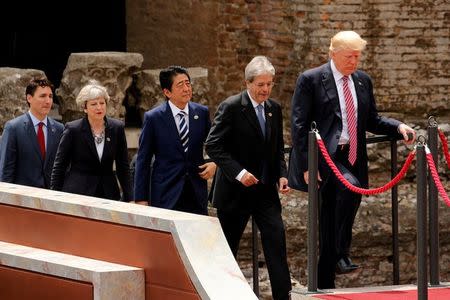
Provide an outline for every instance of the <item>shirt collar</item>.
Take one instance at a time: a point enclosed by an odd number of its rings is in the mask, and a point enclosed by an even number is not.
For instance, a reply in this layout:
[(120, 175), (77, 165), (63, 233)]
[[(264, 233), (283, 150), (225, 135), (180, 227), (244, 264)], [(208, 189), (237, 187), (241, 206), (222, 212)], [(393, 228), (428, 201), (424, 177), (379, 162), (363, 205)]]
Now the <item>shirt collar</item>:
[[(333, 60), (331, 59), (330, 63), (333, 75), (333, 78), (334, 76), (336, 82), (340, 81), (344, 76), (341, 72), (339, 72), (335, 65)], [(352, 76), (350, 75), (349, 74), (348, 78), (351, 83), (352, 81)]]
[(48, 120), (47, 116), (41, 121), (33, 115), (31, 111), (28, 111), (28, 112), (33, 124), (33, 126), (39, 126), (37, 125), (41, 122), (44, 123), (44, 124), (47, 128), (47, 124)]
[(259, 104), (263, 104), (262, 105), (264, 109), (264, 105), (265, 101), (261, 103), (258, 103), (254, 100), (253, 99), (250, 94), (248, 90), (247, 89), (247, 93), (252, 104), (255, 110), (256, 108)]
[(174, 117), (181, 111), (185, 112), (185, 113), (188, 117), (189, 113), (189, 104), (186, 104), (185, 108), (181, 110), (170, 101), (170, 99), (169, 98), (168, 102), (171, 109), (172, 113)]

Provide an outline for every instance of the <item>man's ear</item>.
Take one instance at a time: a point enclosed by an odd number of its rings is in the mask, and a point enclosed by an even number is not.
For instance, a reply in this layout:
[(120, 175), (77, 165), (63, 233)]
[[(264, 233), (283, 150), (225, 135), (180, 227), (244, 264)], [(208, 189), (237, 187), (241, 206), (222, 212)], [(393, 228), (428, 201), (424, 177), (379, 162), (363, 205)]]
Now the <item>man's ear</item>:
[(165, 88), (163, 90), (164, 95), (168, 98), (170, 99), (171, 97), (171, 93), (172, 95), (171, 91)]
[(32, 98), (32, 95), (28, 94), (27, 93), (26, 98), (28, 103), (30, 103), (30, 99)]

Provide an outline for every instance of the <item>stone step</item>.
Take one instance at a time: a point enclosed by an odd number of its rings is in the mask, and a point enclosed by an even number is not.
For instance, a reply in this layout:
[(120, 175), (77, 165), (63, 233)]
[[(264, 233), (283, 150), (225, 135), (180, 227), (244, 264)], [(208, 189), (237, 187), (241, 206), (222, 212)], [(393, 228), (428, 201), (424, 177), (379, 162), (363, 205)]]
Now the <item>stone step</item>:
[(95, 300), (132, 299), (141, 300), (145, 300), (145, 281), (144, 270), (139, 268), (97, 260), (56, 252), (39, 249), (0, 241), (0, 265), (14, 268), (63, 278), (92, 283)]

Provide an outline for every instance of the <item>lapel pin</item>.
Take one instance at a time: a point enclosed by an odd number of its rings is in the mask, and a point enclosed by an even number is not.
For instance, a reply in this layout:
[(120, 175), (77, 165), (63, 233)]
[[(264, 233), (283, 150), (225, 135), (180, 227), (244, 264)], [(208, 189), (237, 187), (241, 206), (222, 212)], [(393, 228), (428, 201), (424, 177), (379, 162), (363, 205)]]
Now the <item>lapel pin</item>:
[(200, 117), (198, 115), (194, 115), (194, 119), (196, 120)]
[(362, 87), (362, 84), (359, 80), (358, 82), (360, 86), (361, 85)]
[(106, 138), (107, 142), (110, 142), (110, 138), (108, 137)]
[(270, 117), (272, 117), (272, 113), (269, 112), (268, 115)]

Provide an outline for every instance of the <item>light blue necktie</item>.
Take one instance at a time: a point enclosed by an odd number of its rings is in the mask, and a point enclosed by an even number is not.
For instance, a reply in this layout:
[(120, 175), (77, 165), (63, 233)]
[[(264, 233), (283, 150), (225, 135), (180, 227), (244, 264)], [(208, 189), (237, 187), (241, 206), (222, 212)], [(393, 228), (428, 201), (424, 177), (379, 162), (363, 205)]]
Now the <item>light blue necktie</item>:
[(264, 116), (263, 115), (263, 106), (264, 105), (260, 104), (256, 106), (257, 110), (257, 115), (260, 126), (264, 137), (265, 137), (266, 132)]

